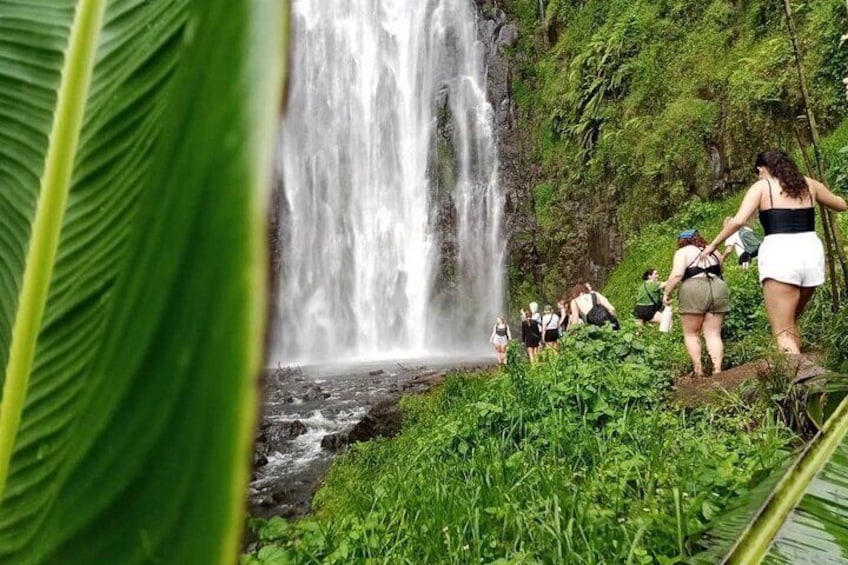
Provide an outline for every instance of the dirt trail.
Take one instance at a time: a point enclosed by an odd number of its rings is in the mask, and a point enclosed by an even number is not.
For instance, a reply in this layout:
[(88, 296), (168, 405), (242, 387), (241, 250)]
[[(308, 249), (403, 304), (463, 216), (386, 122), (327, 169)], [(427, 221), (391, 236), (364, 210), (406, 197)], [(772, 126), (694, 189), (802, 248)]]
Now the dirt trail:
[[(726, 391), (733, 391), (737, 389), (747, 380), (758, 377), (770, 368), (774, 362), (766, 359), (761, 359), (728, 369), (716, 375), (697, 378), (686, 376), (677, 377), (673, 387), (674, 391), (672, 398), (677, 402), (685, 406), (692, 406), (711, 402), (721, 398)], [(793, 382), (802, 382), (828, 372), (825, 368), (821, 367), (814, 356), (802, 355), (794, 359), (787, 360), (787, 365), (785, 369), (794, 375)]]

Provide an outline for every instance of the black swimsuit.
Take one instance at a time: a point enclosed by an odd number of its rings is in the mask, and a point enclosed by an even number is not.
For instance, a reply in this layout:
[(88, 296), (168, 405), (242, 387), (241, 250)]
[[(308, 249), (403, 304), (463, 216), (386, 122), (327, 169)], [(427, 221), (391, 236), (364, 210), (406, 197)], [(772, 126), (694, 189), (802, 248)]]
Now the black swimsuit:
[(697, 275), (706, 274), (708, 278), (715, 277), (722, 278), (722, 272), (720, 262), (713, 253), (711, 257), (715, 259), (716, 263), (708, 265), (707, 267), (703, 267), (693, 264), (700, 259), (696, 257), (696, 261), (689, 265), (684, 272), (682, 279), (684, 281)]
[(764, 179), (768, 182), (770, 200), (772, 208), (759, 211), (759, 219), (763, 227), (766, 236), (774, 234), (789, 234), (811, 232), (815, 232), (815, 210), (813, 206), (813, 198), (810, 192), (811, 207), (801, 208), (774, 208), (772, 189), (769, 179)]

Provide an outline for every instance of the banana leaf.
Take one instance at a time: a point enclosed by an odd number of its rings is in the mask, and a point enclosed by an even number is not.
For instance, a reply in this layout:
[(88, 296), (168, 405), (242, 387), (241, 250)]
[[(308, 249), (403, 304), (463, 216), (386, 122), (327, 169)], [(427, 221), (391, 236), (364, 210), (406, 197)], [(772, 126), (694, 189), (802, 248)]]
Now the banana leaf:
[[(839, 405), (814, 438), (791, 464), (777, 475), (776, 485), (765, 495), (765, 502), (743, 528), (735, 532), (731, 548), (720, 561), (733, 564), (778, 563), (845, 563), (848, 559), (848, 434), (848, 397)], [(739, 512), (731, 512), (713, 533), (716, 545), (712, 550), (692, 560), (697, 563), (710, 561), (722, 539), (728, 540)]]
[(266, 295), (265, 204), (283, 82), (287, 11), (280, 0), (38, 0), (0, 0), (0, 365), (0, 563), (223, 563), (237, 560), (256, 411), (256, 380), (261, 364)]

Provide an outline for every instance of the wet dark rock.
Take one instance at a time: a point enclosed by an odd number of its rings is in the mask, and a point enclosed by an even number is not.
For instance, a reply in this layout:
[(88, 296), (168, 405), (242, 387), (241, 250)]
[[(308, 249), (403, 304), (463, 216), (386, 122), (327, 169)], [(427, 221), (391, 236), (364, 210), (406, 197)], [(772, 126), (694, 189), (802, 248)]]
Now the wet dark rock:
[(321, 447), (328, 450), (336, 451), (350, 444), (385, 437), (392, 437), (400, 431), (402, 423), (402, 413), (399, 407), (399, 397), (392, 397), (377, 402), (359, 422), (349, 431), (326, 435), (322, 438)]
[(326, 435), (322, 438), (321, 445), (322, 449), (333, 451), (337, 451), (348, 445), (349, 441), (347, 432), (340, 432)]
[(368, 375), (369, 374), (371, 376), (377, 376), (385, 374), (385, 371), (382, 369), (377, 369), (375, 370), (369, 371)]
[[(380, 437), (390, 437), (398, 433), (403, 422), (398, 402), (403, 395), (423, 393), (444, 380), (449, 369), (432, 370), (420, 366), (408, 367), (398, 363), (397, 373), (386, 370), (381, 374), (369, 376), (367, 371), (357, 374), (334, 376), (321, 382), (320, 387), (316, 382), (299, 384), (293, 379), (283, 382), (267, 377), (265, 413), (256, 437), (253, 474), (250, 493), (251, 515), (259, 517), (282, 516), (289, 519), (299, 517), (311, 511), (310, 501), (336, 455), (352, 443)], [(315, 425), (310, 423), (309, 432), (324, 430), (326, 435), (320, 440), (321, 452), (304, 465), (288, 465), (289, 457), (303, 447), (301, 442), (292, 440), (293, 436), (304, 432), (298, 419), (319, 411)], [(308, 394), (317, 398), (306, 405), (279, 402), (287, 395), (300, 399)], [(468, 364), (462, 367), (472, 370), (482, 367)], [(345, 426), (337, 425), (340, 420), (347, 422)]]
[(520, 272), (523, 279), (532, 282), (541, 289), (544, 267), (541, 263), (541, 253), (536, 243), (539, 227), (536, 220), (533, 188), (542, 181), (540, 165), (534, 160), (533, 140), (534, 132), (528, 127), (523, 127), (520, 119), (520, 109), (514, 99), (513, 85), (519, 77), (527, 56), (519, 50), (510, 49), (519, 39), (520, 27), (500, 7), (497, 2), (490, 0), (478, 0), (478, 34), (484, 49), (484, 56), (487, 73), (487, 97), (493, 109), (498, 151), (499, 180), (504, 196), (504, 226), (508, 244), (509, 263)]
[(400, 430), (402, 422), (402, 414), (399, 407), (399, 398), (390, 398), (381, 401), (374, 405), (360, 422), (354, 426), (347, 436), (350, 443), (369, 440), (381, 437), (391, 437), (397, 434)]
[(283, 423), (280, 429), (280, 437), (287, 439), (293, 439), (307, 432), (307, 426), (298, 420), (295, 421)]
[(325, 392), (317, 385), (312, 385), (307, 389), (302, 398), (306, 402), (326, 399), (330, 397), (330, 393)]
[(278, 423), (272, 422), (263, 422), (258, 431), (254, 451), (254, 467), (261, 467), (268, 464), (268, 456), (276, 452), (284, 450), (284, 443), (298, 437), (307, 432), (307, 426), (298, 420)]

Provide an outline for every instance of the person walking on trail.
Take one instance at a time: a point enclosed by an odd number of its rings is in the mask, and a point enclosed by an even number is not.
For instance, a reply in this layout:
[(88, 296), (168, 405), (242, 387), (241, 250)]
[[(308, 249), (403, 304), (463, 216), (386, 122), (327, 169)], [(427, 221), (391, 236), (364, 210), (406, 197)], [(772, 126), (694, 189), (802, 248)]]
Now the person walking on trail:
[(497, 353), (499, 364), (504, 365), (506, 364), (507, 356), (507, 348), (508, 342), (512, 339), (510, 329), (503, 316), (497, 318), (491, 334), (490, 341), (494, 346)]
[(536, 357), (542, 339), (541, 322), (541, 317), (538, 311), (538, 304), (534, 302), (529, 303), (530, 313), (521, 310), (522, 330), (522, 340), (526, 348), (531, 363), (535, 362)]
[(642, 274), (642, 283), (639, 287), (636, 302), (633, 313), (636, 320), (637, 325), (642, 326), (647, 323), (659, 324), (663, 307), (661, 295), (660, 291), (666, 287), (666, 281), (659, 281), (659, 275), (657, 270), (653, 268), (649, 268)]
[(754, 165), (759, 179), (748, 189), (736, 214), (702, 253), (702, 257), (710, 254), (757, 211), (765, 234), (758, 256), (759, 278), (762, 285), (765, 305), (772, 331), (779, 348), (790, 354), (800, 354), (801, 336), (798, 321), (815, 290), (825, 279), (825, 260), (823, 246), (815, 231), (815, 202), (835, 211), (846, 211), (846, 200), (832, 193), (822, 182), (802, 175), (794, 161), (783, 150), (773, 149), (759, 154)]
[[(744, 224), (735, 232), (728, 237), (724, 243), (725, 249), (723, 256), (727, 257), (731, 249), (735, 251), (738, 257), (738, 264), (744, 269), (749, 268), (751, 261), (758, 256), (759, 248), (761, 241), (751, 228)], [(733, 217), (726, 217), (722, 225), (727, 226), (732, 221)]]
[(567, 329), (568, 325), (568, 320), (569, 316), (568, 311), (568, 302), (565, 298), (558, 300), (557, 306), (559, 314), (560, 322), (560, 326), (559, 330), (561, 335), (563, 335)]
[(614, 307), (605, 296), (595, 290), (587, 283), (580, 283), (571, 288), (570, 315), (569, 323), (574, 325), (585, 324), (601, 326), (611, 323), (614, 329), (619, 329), (619, 325)]
[(558, 340), (560, 336), (559, 328), (560, 326), (560, 319), (558, 314), (554, 313), (552, 308), (549, 304), (544, 307), (544, 314), (542, 318), (542, 325), (544, 345), (557, 351), (558, 345)]
[(707, 243), (697, 230), (692, 229), (679, 233), (678, 238), (678, 249), (673, 256), (673, 266), (664, 291), (663, 304), (669, 306), (672, 293), (680, 283), (678, 299), (685, 345), (693, 366), (693, 376), (700, 377), (704, 375), (701, 357), (701, 335), (702, 333), (713, 367), (713, 374), (721, 373), (724, 350), (721, 332), (725, 314), (730, 311), (730, 294), (729, 287), (722, 278), (722, 257), (714, 249), (707, 251)]

